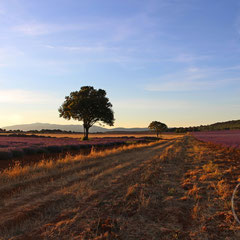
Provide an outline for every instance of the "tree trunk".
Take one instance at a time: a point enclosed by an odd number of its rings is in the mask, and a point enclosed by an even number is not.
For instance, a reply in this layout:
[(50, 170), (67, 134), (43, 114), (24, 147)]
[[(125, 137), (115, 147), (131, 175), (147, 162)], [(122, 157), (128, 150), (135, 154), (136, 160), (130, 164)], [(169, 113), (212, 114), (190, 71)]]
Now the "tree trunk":
[(85, 137), (84, 135), (85, 140), (88, 140), (89, 128), (90, 127), (86, 127), (85, 130)]

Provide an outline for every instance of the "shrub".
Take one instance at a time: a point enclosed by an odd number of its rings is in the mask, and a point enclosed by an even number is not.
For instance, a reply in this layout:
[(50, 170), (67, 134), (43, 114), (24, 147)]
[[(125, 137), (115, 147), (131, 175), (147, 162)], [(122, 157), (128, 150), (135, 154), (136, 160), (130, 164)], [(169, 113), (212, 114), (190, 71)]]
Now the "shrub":
[(25, 148), (23, 148), (23, 152), (27, 155), (30, 155), (38, 153), (37, 152), (37, 148), (29, 147)]
[(9, 151), (0, 151), (0, 160), (7, 160), (12, 158), (12, 153)]
[(78, 150), (82, 147), (80, 145), (70, 145), (70, 150)]
[(53, 153), (57, 153), (62, 151), (62, 148), (59, 146), (54, 145), (52, 146), (47, 146), (47, 148), (46, 148), (49, 152)]
[(24, 153), (21, 149), (15, 149), (11, 151), (12, 153), (13, 158), (23, 157)]
[(37, 153), (40, 154), (46, 154), (50, 152), (45, 148), (41, 147), (37, 147), (39, 148), (36, 148)]

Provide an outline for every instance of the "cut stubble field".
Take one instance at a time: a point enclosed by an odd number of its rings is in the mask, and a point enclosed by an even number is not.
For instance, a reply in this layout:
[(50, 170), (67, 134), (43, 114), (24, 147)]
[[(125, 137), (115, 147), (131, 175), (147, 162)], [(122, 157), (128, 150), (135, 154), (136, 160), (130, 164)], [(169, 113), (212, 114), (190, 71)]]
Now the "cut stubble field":
[(240, 174), (239, 165), (240, 150), (217, 147), (197, 140), (191, 136), (186, 136), (177, 139), (161, 140), (154, 143), (125, 146), (115, 149), (98, 152), (93, 152), (88, 156), (67, 157), (56, 161), (44, 161), (31, 166), (20, 167), (16, 166), (1, 173), (0, 178), (1, 211), (0, 220), (0, 239), (24, 240), (31, 239), (187, 239), (240, 239), (240, 228), (234, 220), (231, 211), (231, 196)]

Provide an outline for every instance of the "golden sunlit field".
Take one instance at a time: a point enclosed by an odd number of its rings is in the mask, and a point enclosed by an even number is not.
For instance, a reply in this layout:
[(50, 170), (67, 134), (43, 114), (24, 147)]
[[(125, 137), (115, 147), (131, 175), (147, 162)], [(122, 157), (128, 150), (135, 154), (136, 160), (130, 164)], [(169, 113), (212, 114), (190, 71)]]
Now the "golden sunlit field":
[(240, 174), (238, 167), (240, 151), (227, 148), (223, 148), (200, 142), (190, 136), (175, 139), (163, 140), (154, 143), (125, 146), (115, 149), (98, 152), (92, 151), (89, 156), (66, 157), (57, 161), (43, 161), (32, 166), (21, 167), (16, 165), (14, 168), (3, 171), (0, 176), (1, 211), (0, 220), (0, 239), (24, 240), (29, 239), (240, 239), (240, 228), (234, 220), (231, 210), (231, 196)]
[[(151, 132), (147, 133), (130, 133), (126, 132), (126, 133), (105, 133), (92, 133), (88, 136), (91, 138), (95, 138), (114, 137), (135, 137), (137, 138), (149, 136), (147, 137), (156, 137), (156, 134)], [(78, 138), (82, 138), (83, 136), (83, 134), (56, 134), (58, 133), (54, 134), (52, 133), (50, 134), (45, 133), (43, 134), (37, 134), (35, 135), (41, 136), (45, 136), (61, 138), (61, 137)], [(162, 135), (161, 133), (161, 138), (166, 139), (176, 138), (184, 136), (184, 134), (172, 133), (163, 133)]]
[(228, 148), (219, 147), (198, 141), (189, 134), (180, 138), (165, 139), (154, 143), (125, 146), (115, 149), (98, 152), (92, 151), (89, 156), (68, 156), (57, 161), (43, 161), (32, 166), (18, 167), (3, 171), (0, 176), (1, 213), (0, 218), (0, 239), (22, 240), (33, 239), (167, 239), (240, 239), (240, 228), (234, 219), (231, 210), (231, 196), (240, 175), (239, 167), (240, 151)]

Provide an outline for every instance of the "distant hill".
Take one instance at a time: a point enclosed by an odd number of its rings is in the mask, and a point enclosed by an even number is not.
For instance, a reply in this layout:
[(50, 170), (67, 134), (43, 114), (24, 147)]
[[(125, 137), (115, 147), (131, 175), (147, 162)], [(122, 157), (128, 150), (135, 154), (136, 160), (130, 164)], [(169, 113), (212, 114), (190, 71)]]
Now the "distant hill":
[[(79, 124), (80, 125), (64, 125), (58, 124), (40, 123), (34, 123), (30, 124), (25, 124), (17, 125), (2, 127), (2, 129), (11, 130), (19, 130), (26, 131), (37, 130), (39, 131), (43, 129), (54, 130), (59, 129), (63, 131), (82, 132), (83, 132), (83, 126)], [(148, 131), (148, 129), (146, 128), (117, 128), (109, 129), (97, 126), (93, 126), (90, 128), (90, 132), (121, 132), (126, 131), (130, 132), (143, 131)]]
[(240, 120), (232, 120), (230, 121), (222, 122), (218, 122), (213, 124), (197, 126), (189, 127), (184, 127), (174, 128), (168, 129), (168, 131), (175, 132), (183, 133), (187, 132), (202, 131), (212, 131), (225, 130), (229, 130), (240, 129)]
[[(57, 124), (39, 123), (34, 123), (30, 124), (26, 124), (16, 125), (11, 126), (3, 127), (3, 129), (10, 130), (18, 130), (27, 131), (36, 130), (41, 131), (39, 130), (45, 129), (52, 130), (59, 129), (63, 131), (84, 132), (83, 131), (83, 126), (79, 124), (80, 125), (65, 125)], [(102, 132), (106, 131), (106, 129), (101, 127), (96, 126), (92, 126), (94, 127), (90, 128), (90, 132)]]
[(233, 121), (221, 122), (215, 123), (208, 126), (211, 130), (225, 130), (236, 129), (240, 129), (240, 120), (231, 120)]

